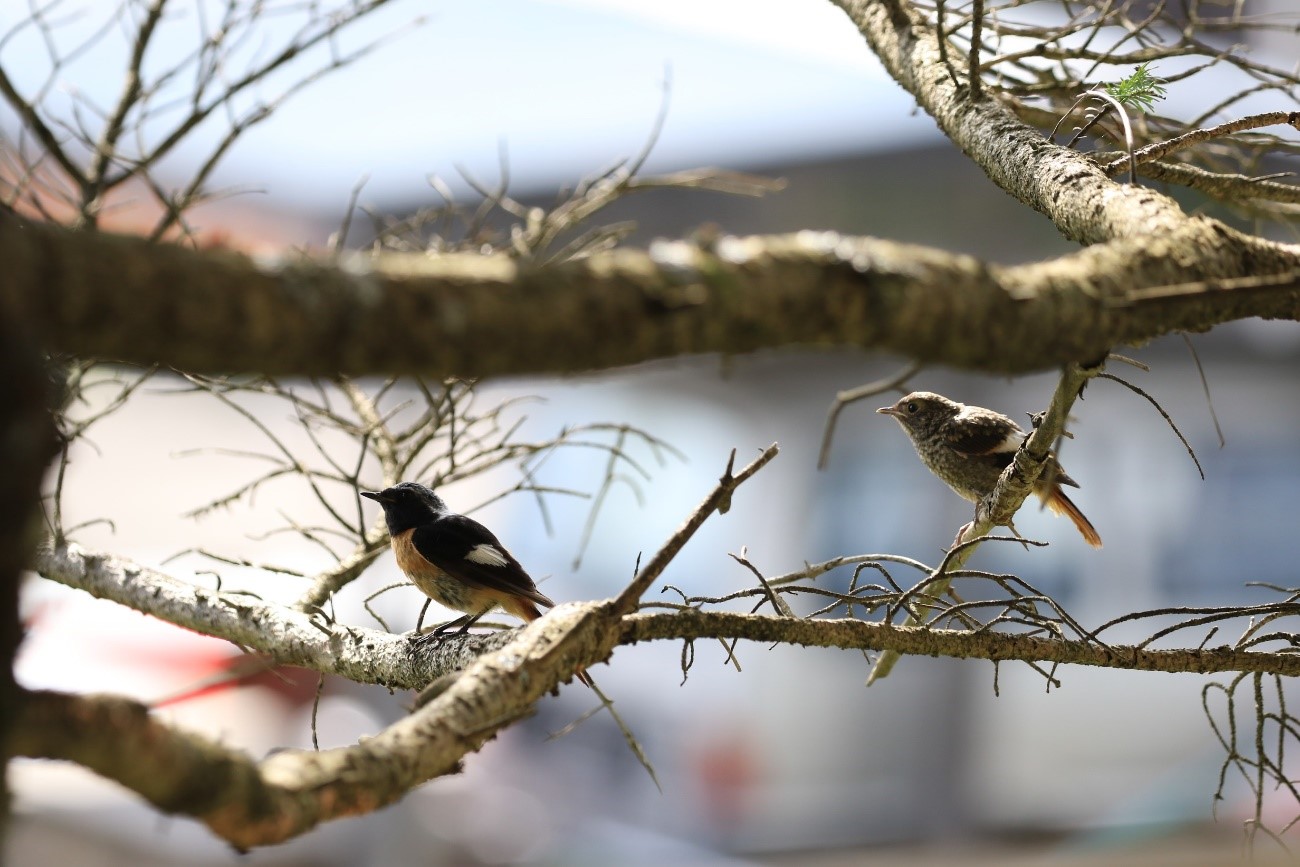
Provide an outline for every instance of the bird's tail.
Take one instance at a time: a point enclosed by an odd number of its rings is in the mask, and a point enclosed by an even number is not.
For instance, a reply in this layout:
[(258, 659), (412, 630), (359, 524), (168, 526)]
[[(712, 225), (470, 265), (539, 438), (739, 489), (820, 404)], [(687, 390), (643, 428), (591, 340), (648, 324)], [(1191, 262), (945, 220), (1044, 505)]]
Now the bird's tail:
[[(527, 599), (516, 597), (512, 601), (509, 611), (527, 622), (534, 621), (542, 616), (541, 611)], [(583, 667), (574, 671), (574, 676), (585, 685), (594, 689), (594, 683)], [(554, 606), (553, 602), (548, 599), (549, 606)]]
[(1097, 548), (1102, 548), (1102, 541), (1098, 533), (1089, 520), (1059, 487), (1054, 486), (1049, 496), (1045, 498), (1046, 505), (1053, 513), (1067, 515), (1090, 546)]

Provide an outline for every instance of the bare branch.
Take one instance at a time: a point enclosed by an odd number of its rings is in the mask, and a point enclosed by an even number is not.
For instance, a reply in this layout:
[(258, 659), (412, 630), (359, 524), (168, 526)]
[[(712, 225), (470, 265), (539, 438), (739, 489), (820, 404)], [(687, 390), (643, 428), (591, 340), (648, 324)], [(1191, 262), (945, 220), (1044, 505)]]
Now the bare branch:
[(825, 424), (818, 462), (818, 469), (825, 469), (828, 463), (831, 444), (838, 418), (845, 406), (890, 390), (898, 390), (924, 368), (922, 364), (914, 362), (893, 375), (849, 390), (838, 392), (830, 407)]
[(660, 549), (613, 602), (612, 612), (620, 616), (633, 610), (643, 594), (658, 577), (709, 516), (718, 511), (725, 513), (729, 508), (732, 494), (738, 486), (750, 478), (775, 457), (780, 449), (774, 444), (765, 449), (755, 460), (733, 475), (734, 449), (726, 469), (717, 485), (687, 520)]
[[(1206, 128), (1193, 130), (1163, 142), (1148, 145), (1133, 152), (1129, 162), (1144, 163), (1154, 161), (1175, 152), (1205, 141), (1230, 135), (1240, 131), (1281, 124), (1300, 129), (1300, 111), (1276, 111), (1245, 117)], [(1104, 166), (1107, 172), (1112, 173), (1122, 167), (1124, 160), (1118, 159)]]
[(882, 651), (909, 655), (996, 660), (1016, 659), (1145, 671), (1211, 673), (1225, 671), (1261, 672), (1289, 676), (1300, 674), (1300, 654), (1271, 653), (1237, 649), (1227, 646), (1180, 650), (1154, 650), (1122, 645), (1103, 646), (1090, 641), (1076, 641), (992, 632), (978, 632), (872, 623), (852, 618), (824, 620), (686, 609), (671, 613), (635, 614), (624, 619), (623, 643), (663, 639), (735, 638), (760, 642)]
[(1202, 480), (1205, 480), (1205, 472), (1190, 444), (1165, 410), (1151, 395), (1139, 387), (1115, 375), (1104, 373), (1098, 373), (1097, 377), (1117, 382), (1147, 400), (1161, 415), (1184, 446), (1195, 465)]

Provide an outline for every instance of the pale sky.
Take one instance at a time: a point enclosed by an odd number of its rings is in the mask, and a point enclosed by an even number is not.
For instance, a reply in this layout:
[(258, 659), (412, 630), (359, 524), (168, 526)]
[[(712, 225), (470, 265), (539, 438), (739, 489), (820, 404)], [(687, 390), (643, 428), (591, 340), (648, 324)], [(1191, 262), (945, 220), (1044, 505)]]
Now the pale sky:
[[(671, 76), (670, 113), (650, 167), (679, 168), (704, 164), (742, 167), (799, 155), (818, 155), (893, 146), (934, 134), (929, 120), (912, 114), (912, 100), (887, 79), (844, 15), (825, 3), (723, 0), (642, 4), (621, 0), (557, 3), (485, 0), (442, 4), (420, 29), (395, 41), (384, 53), (294, 99), (276, 123), (250, 138), (230, 164), (252, 175), (255, 163), (299, 153), (306, 161), (282, 181), (298, 195), (338, 199), (361, 173), (371, 173), (370, 196), (399, 196), (430, 172), (453, 178), (460, 163), (489, 182), (497, 176), (499, 144), (506, 146), (514, 179), (522, 186), (563, 184), (640, 151), (660, 108), (665, 71)], [(308, 168), (329, 174), (328, 188), (308, 178)], [(321, 136), (322, 118), (340, 118), (346, 119)], [(410, 6), (400, 6), (390, 17), (412, 14)]]
[[(621, 0), (404, 2), (383, 10), (353, 36), (406, 31), (369, 57), (312, 85), (280, 108), (272, 119), (254, 129), (228, 154), (218, 179), (224, 184), (259, 186), (275, 203), (340, 207), (357, 178), (369, 173), (368, 200), (408, 199), (431, 172), (454, 179), (458, 163), (490, 183), (497, 177), (498, 152), (504, 142), (517, 187), (552, 187), (571, 182), (640, 150), (659, 112), (666, 70), (672, 79), (668, 120), (649, 167), (667, 169), (706, 165), (745, 168), (796, 156), (813, 156), (899, 146), (935, 134), (929, 120), (913, 112), (913, 100), (888, 80), (846, 17), (828, 3), (805, 0), (660, 0), (654, 4)], [(105, 49), (68, 68), (55, 99), (74, 89), (107, 104), (120, 88), (121, 57)], [(0, 52), (0, 61), (28, 94), (40, 85), (46, 66), (40, 41), (15, 39)], [(181, 2), (163, 55), (191, 42), (195, 18)], [(0, 31), (10, 28), (25, 9), (0, 10)], [(406, 26), (423, 14), (421, 26)]]
[[(270, 120), (250, 130), (225, 159), (214, 185), (262, 190), (269, 206), (340, 210), (360, 177), (370, 176), (362, 202), (406, 205), (426, 194), (425, 177), (435, 172), (456, 186), (458, 164), (489, 184), (496, 182), (501, 148), (508, 154), (514, 190), (535, 192), (567, 185), (641, 149), (659, 113), (666, 71), (672, 81), (667, 123), (647, 168), (658, 171), (708, 165), (737, 169), (758, 168), (787, 160), (900, 148), (940, 140), (932, 122), (884, 72), (845, 15), (825, 0), (398, 0), (347, 33), (344, 48), (384, 35), (393, 36), (378, 52), (311, 85), (279, 108)], [(122, 87), (123, 42), (112, 29), (103, 49), (89, 52), (63, 70), (49, 100), (65, 108), (74, 91), (108, 106)], [(0, 45), (0, 63), (28, 95), (42, 85), (49, 67), (42, 38), (30, 30)], [(196, 0), (175, 0), (149, 59), (161, 66), (193, 49), (195, 31), (213, 22), (195, 14)], [(117, 3), (64, 0), (55, 7), (67, 17), (54, 32), (68, 41), (95, 28)], [(206, 156), (208, 145), (196, 143), (165, 167), (179, 180)], [(248, 46), (248, 54), (272, 51), (287, 19), (271, 16), (270, 30)], [(1169, 102), (1204, 106), (1206, 79), (1194, 87), (1172, 88)], [(0, 3), (0, 35), (29, 14), (28, 3)], [(254, 95), (267, 100), (309, 69), (299, 65)], [(219, 117), (205, 131), (209, 143), (222, 131)], [(1172, 74), (1178, 65), (1168, 60), (1157, 73)], [(0, 123), (12, 129), (11, 117), (0, 108)]]

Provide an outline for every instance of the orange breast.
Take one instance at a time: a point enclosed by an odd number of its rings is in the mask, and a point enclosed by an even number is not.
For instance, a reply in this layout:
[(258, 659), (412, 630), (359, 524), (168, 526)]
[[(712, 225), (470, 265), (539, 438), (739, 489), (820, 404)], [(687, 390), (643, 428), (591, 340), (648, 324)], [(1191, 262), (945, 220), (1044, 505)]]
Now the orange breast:
[(412, 540), (413, 528), (392, 537), (391, 543), (400, 569), (425, 594), (443, 606), (473, 615), (479, 615), (499, 605), (508, 612), (525, 620), (534, 620), (541, 615), (532, 602), (522, 597), (493, 589), (469, 584), (428, 561), (417, 550)]

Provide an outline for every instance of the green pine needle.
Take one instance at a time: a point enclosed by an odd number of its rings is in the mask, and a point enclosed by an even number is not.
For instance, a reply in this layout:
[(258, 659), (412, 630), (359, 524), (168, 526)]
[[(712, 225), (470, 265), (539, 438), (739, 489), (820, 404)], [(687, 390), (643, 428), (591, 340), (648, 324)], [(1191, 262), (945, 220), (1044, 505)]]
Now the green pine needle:
[(1168, 91), (1164, 86), (1164, 80), (1151, 74), (1148, 62), (1139, 65), (1131, 75), (1117, 83), (1105, 85), (1107, 91), (1125, 106), (1145, 113), (1151, 110), (1155, 102), (1163, 99)]

